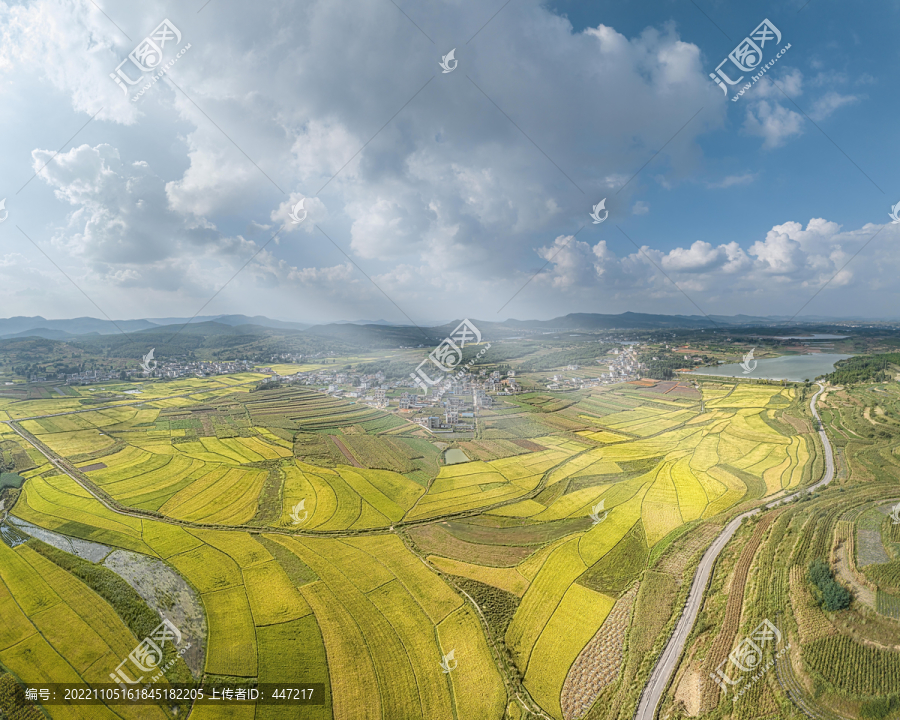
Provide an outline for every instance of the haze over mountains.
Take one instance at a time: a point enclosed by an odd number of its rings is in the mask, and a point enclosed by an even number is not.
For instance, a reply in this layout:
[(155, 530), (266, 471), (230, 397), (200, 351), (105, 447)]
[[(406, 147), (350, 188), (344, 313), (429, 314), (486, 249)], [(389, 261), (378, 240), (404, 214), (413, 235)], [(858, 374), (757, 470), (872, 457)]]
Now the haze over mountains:
[[(291, 331), (349, 339), (365, 327), (379, 335), (392, 334), (389, 329), (394, 328), (404, 335), (414, 328), (430, 330), (429, 336), (459, 321), (438, 321), (417, 326), (383, 320), (339, 321), (321, 324), (278, 320), (259, 315), (253, 317), (238, 314), (187, 318), (169, 317), (111, 321), (88, 317), (65, 319), (47, 319), (40, 316), (0, 318), (0, 339), (38, 337), (54, 340), (64, 340), (93, 335), (109, 335), (119, 333), (136, 334), (155, 331), (167, 326), (174, 331), (188, 323), (192, 326), (202, 325), (209, 330), (214, 325), (240, 328), (245, 334), (252, 327)], [(626, 312), (621, 314), (573, 313), (548, 320), (519, 320), (511, 318), (501, 322), (472, 319), (484, 331), (507, 332), (513, 330), (615, 330), (669, 328), (697, 329), (724, 326), (784, 325), (790, 321), (794, 325), (834, 322), (886, 322), (869, 318), (841, 318), (818, 316), (806, 316), (792, 320), (787, 316), (666, 315)]]

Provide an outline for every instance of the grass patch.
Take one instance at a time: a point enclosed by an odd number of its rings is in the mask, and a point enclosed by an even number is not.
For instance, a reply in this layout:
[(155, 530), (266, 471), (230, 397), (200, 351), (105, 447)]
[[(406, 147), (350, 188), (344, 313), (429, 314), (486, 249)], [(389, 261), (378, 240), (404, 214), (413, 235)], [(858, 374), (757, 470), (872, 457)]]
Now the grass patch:
[(0, 473), (0, 491), (7, 488), (21, 488), (24, 482), (24, 478), (15, 473)]
[(648, 562), (648, 567), (653, 567), (666, 549), (670, 547), (674, 541), (700, 524), (700, 520), (696, 520), (683, 525), (675, 529), (668, 534), (654, 546), (650, 554)]
[(649, 552), (646, 542), (642, 524), (640, 519), (616, 546), (578, 578), (578, 583), (592, 590), (615, 597), (632, 584), (633, 580), (644, 570)]
[(264, 536), (253, 536), (275, 559), (287, 575), (293, 585), (297, 587), (313, 582), (319, 579), (316, 573), (310, 568), (295, 554), (282, 545)]

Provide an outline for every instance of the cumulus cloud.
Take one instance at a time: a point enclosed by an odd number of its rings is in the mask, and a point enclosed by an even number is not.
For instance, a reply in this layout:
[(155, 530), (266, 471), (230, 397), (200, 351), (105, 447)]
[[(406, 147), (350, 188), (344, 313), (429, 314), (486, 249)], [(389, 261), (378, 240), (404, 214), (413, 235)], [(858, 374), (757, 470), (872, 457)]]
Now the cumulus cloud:
[(763, 148), (772, 149), (782, 146), (789, 139), (800, 135), (803, 131), (803, 118), (800, 114), (781, 105), (763, 100), (752, 105), (747, 109), (743, 128), (749, 134), (764, 138)]
[(39, 177), (52, 188), (56, 197), (71, 207), (64, 226), (57, 228), (53, 237), (54, 247), (72, 259), (81, 262), (94, 279), (124, 288), (142, 288), (165, 292), (196, 291), (202, 294), (214, 287), (215, 270), (234, 266), (252, 256), (258, 249), (258, 244), (239, 235), (233, 236), (223, 233), (212, 223), (179, 213), (170, 208), (163, 181), (146, 161), (123, 162), (118, 149), (104, 143), (94, 147), (84, 144), (55, 156), (50, 150), (35, 150), (33, 154), (34, 170), (44, 167)]
[[(900, 262), (891, 250), (889, 238), (900, 240), (900, 229), (890, 224), (882, 228), (878, 238), (883, 243), (870, 249), (877, 262), (870, 256), (847, 265), (854, 254), (879, 230), (879, 226), (868, 224), (856, 230), (844, 231), (838, 223), (815, 217), (805, 225), (793, 220), (774, 227), (745, 251), (735, 241), (716, 246), (699, 240), (686, 247), (677, 247), (665, 252), (648, 246), (619, 257), (602, 240), (592, 247), (587, 243), (558, 237), (552, 246), (538, 248), (539, 256), (550, 261), (550, 266), (533, 280), (539, 286), (556, 289), (575, 299), (599, 292), (607, 299), (634, 297), (638, 292), (680, 303), (685, 290), (706, 312), (723, 312), (721, 301), (725, 299), (731, 312), (746, 311), (745, 303), (752, 302), (756, 312), (782, 314), (795, 302), (798, 310), (811, 293), (826, 284), (831, 290), (850, 285), (866, 291), (884, 287), (888, 277), (900, 269)], [(766, 303), (766, 296), (779, 299)], [(664, 275), (653, 264), (663, 269)]]
[(312, 233), (316, 224), (326, 222), (328, 215), (327, 210), (324, 204), (318, 197), (306, 197), (301, 193), (294, 192), (270, 214), (270, 219), (283, 228), (282, 232), (291, 232), (301, 230)]
[(15, 72), (45, 79), (70, 97), (73, 110), (92, 115), (102, 110), (102, 118), (129, 125), (136, 121), (138, 113), (134, 105), (121, 102), (121, 91), (109, 75), (136, 45), (124, 38), (88, 0), (68, 0), (58, 2), (0, 3), (0, 74)]
[[(89, 128), (108, 142), (83, 142), (56, 157), (40, 175), (66, 212), (49, 233), (62, 260), (112, 287), (153, 289), (155, 301), (178, 293), (211, 294), (255, 255), (234, 286), (291, 292), (315, 288), (315, 300), (338, 307), (386, 301), (377, 289), (327, 241), (266, 242), (276, 230), (312, 232), (318, 223), (398, 304), (444, 314), (428, 303), (470, 302), (478, 306), (511, 293), (546, 261), (551, 262), (533, 283), (592, 302), (599, 287), (624, 300), (669, 297), (672, 288), (652, 263), (699, 292), (749, 283), (749, 278), (780, 277), (811, 283), (845, 259), (856, 237), (817, 220), (798, 228), (786, 222), (743, 249), (729, 237), (696, 239), (687, 247), (616, 255), (606, 233), (613, 223), (574, 236), (593, 204), (605, 197), (612, 218), (649, 214), (649, 202), (634, 200), (649, 182), (675, 190), (704, 162), (698, 138), (722, 127), (731, 103), (722, 103), (697, 46), (683, 40), (674, 24), (660, 23), (629, 36), (603, 23), (579, 32), (539, 0), (523, 0), (458, 55), (461, 73), (440, 74), (439, 53), (397, 9), (379, 0), (341, 0), (312, 4), (301, 13), (287, 0), (272, 0), (265, 13), (236, 13), (234, 0), (218, 0), (221, 10), (200, 15), (153, 1), (105, 10), (135, 39), (129, 40), (87, 0), (34, 0), (26, 5), (0, 5), (0, 76), (23, 73), (62, 97), (84, 118), (107, 105)], [(139, 103), (130, 103), (108, 75), (141, 38), (169, 14), (193, 49)], [(743, 130), (774, 149), (803, 132), (802, 120), (765, 77), (747, 98)], [(440, 48), (470, 34), (484, 21), (450, 1), (418, 7), (415, 17)], [(811, 112), (823, 117), (857, 99), (834, 91), (815, 100)], [(804, 94), (802, 72), (785, 67), (778, 84), (794, 99)], [(751, 184), (758, 175), (748, 170), (706, 185), (717, 189)], [(302, 198), (307, 218), (295, 225), (290, 213)], [(34, 151), (35, 170), (53, 157), (51, 150)]]

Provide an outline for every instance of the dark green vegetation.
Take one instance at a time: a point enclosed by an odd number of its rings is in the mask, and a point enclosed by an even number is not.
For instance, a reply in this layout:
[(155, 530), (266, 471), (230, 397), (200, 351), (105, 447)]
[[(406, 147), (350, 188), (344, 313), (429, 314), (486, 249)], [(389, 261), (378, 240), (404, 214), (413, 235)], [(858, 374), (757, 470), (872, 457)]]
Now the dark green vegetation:
[(14, 473), (0, 473), (0, 490), (7, 488), (21, 488), (24, 481), (24, 478)]
[(900, 708), (900, 695), (890, 695), (892, 696), (875, 699), (877, 700), (864, 702), (861, 707), (860, 716), (865, 719), (880, 720), (886, 717), (893, 711)]
[(25, 689), (17, 683), (13, 676), (0, 670), (0, 717), (9, 720), (42, 720), (45, 716), (38, 708), (25, 700)]
[[(136, 638), (140, 640), (149, 636), (161, 621), (159, 616), (151, 609), (131, 586), (116, 573), (102, 566), (62, 551), (36, 539), (28, 541), (28, 546), (76, 577), (109, 603)], [(171, 683), (193, 683), (193, 677), (184, 661), (171, 644), (167, 644), (164, 650), (164, 666), (174, 659), (173, 665), (164, 673)]]
[(496, 640), (501, 642), (519, 604), (519, 598), (513, 594), (492, 586), (467, 578), (452, 576), (453, 582), (473, 599), (481, 610)]
[[(691, 360), (685, 360), (682, 353), (681, 355), (660, 350), (650, 352), (639, 355), (639, 361), (648, 367), (644, 375), (656, 379), (669, 380), (675, 377), (675, 370), (682, 369), (686, 367), (694, 367), (695, 363)], [(704, 365), (714, 360), (706, 355), (700, 355)]]
[(526, 393), (512, 399), (510, 402), (520, 405), (523, 409), (545, 413), (549, 413), (564, 409), (570, 406), (587, 395), (587, 393), (581, 392), (570, 392), (568, 393)]
[(837, 611), (849, 607), (851, 600), (851, 594), (835, 580), (828, 563), (821, 559), (817, 559), (810, 563), (808, 570), (809, 578), (814, 587), (816, 596), (823, 608), (829, 611)]
[(895, 352), (872, 355), (857, 356), (838, 361), (835, 365), (835, 371), (825, 376), (826, 380), (834, 384), (848, 384), (866, 382), (880, 382), (886, 380), (891, 380), (898, 371), (900, 364), (900, 353)]

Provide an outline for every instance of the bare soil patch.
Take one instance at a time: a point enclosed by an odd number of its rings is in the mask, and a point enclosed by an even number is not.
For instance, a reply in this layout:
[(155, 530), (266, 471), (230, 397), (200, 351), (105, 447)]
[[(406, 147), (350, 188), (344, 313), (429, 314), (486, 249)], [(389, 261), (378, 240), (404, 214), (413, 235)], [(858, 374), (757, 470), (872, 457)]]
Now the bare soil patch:
[(849, 587), (852, 591), (856, 600), (874, 610), (875, 604), (875, 593), (870, 589), (861, 584), (855, 577), (850, 568), (847, 556), (847, 546), (842, 543), (835, 554), (835, 573), (839, 581), (844, 585)]
[(93, 464), (79, 468), (83, 472), (88, 472), (107, 468), (107, 465), (103, 463), (93, 463)]
[(877, 530), (869, 530), (857, 528), (857, 558), (859, 567), (863, 567), (871, 564), (881, 564), (889, 562), (890, 558), (885, 550), (881, 538), (881, 533)]
[(561, 695), (561, 703), (565, 720), (572, 720), (585, 714), (603, 689), (615, 681), (619, 674), (623, 657), (625, 635), (628, 625), (628, 621), (639, 586), (636, 582), (616, 603), (601, 627), (581, 652), (571, 667), (565, 681)]

